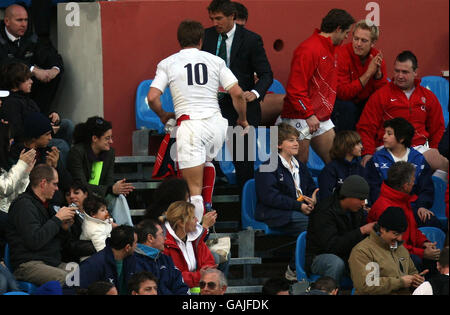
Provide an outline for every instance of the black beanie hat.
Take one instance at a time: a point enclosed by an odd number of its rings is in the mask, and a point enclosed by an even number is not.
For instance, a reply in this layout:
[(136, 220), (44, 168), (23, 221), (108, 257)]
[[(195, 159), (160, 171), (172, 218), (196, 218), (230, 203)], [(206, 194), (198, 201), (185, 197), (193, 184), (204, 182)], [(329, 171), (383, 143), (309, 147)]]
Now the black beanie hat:
[(378, 225), (390, 231), (393, 231), (401, 233), (405, 232), (408, 226), (408, 222), (403, 210), (398, 207), (388, 207), (380, 216), (378, 220)]
[(24, 132), (25, 138), (30, 139), (34, 138), (34, 140), (38, 138), (49, 131), (52, 131), (51, 120), (40, 112), (32, 112), (24, 117)]
[(369, 186), (366, 180), (362, 177), (358, 175), (351, 175), (345, 179), (341, 187), (339, 192), (340, 196), (348, 198), (357, 198), (362, 200), (369, 198)]

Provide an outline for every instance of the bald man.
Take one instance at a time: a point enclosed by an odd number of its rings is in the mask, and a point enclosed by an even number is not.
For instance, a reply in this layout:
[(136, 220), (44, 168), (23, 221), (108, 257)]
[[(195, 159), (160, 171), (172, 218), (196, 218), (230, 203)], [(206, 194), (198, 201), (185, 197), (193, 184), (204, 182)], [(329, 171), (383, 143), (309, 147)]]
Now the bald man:
[(53, 46), (49, 40), (43, 41), (36, 35), (31, 32), (27, 32), (28, 26), (28, 14), (25, 8), (16, 4), (6, 7), (4, 20), (0, 24), (0, 65), (6, 64), (12, 62), (21, 62), (27, 65), (32, 73), (34, 82), (31, 94), (32, 99), (37, 103), (43, 113), (49, 112), (53, 100), (63, 71), (63, 62), (61, 57)]

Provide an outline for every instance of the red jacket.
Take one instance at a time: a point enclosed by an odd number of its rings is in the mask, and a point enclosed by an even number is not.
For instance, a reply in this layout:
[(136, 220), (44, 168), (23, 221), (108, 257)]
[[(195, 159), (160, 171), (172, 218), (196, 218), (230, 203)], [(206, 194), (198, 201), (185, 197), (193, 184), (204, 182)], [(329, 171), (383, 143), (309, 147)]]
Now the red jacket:
[(355, 54), (351, 42), (336, 49), (337, 62), (338, 68), (338, 75), (337, 98), (343, 100), (351, 100), (355, 103), (359, 103), (366, 100), (377, 90), (388, 83), (387, 78), (386, 65), (383, 59), (381, 66), (382, 78), (377, 80), (371, 77), (364, 88), (359, 79), (367, 70), (371, 60), (371, 57), (374, 57), (380, 52), (372, 47), (366, 60), (364, 66), (361, 62), (360, 58)]
[(401, 89), (391, 82), (375, 92), (366, 104), (360, 119), (356, 127), (361, 137), (364, 148), (363, 155), (368, 154), (373, 154), (378, 146), (383, 145), (383, 139), (384, 130), (383, 125), (384, 121), (397, 117), (402, 117), (409, 121), (415, 128), (415, 134), (412, 140), (412, 146), (423, 145), (427, 140), (430, 148), (437, 148), (445, 128), (443, 114), (441, 106), (435, 95), (429, 90), (419, 85), (421, 80), (415, 80), (415, 89), (409, 100)]
[(390, 187), (383, 182), (381, 187), (380, 196), (374, 204), (369, 212), (367, 220), (369, 223), (372, 222), (377, 221), (381, 214), (389, 207), (398, 207), (402, 208), (406, 216), (408, 224), (407, 230), (403, 233), (402, 238), (404, 242), (403, 244), (408, 250), (410, 254), (414, 254), (422, 258), (423, 258), (424, 249), (423, 246), (424, 242), (428, 241), (425, 235), (418, 229), (412, 209), (410, 205), (413, 202), (417, 199), (417, 195), (410, 195), (406, 193), (395, 190)]
[(316, 30), (313, 35), (299, 45), (294, 52), (293, 58), (291, 64), (291, 68), (286, 89), (286, 95), (281, 116), (283, 118), (305, 119), (315, 114), (320, 121), (325, 121), (329, 119), (335, 103), (337, 82), (337, 68), (335, 56), (335, 47), (330, 39), (319, 35), (320, 31)]
[(212, 266), (216, 265), (214, 258), (204, 241), (207, 231), (203, 230), (202, 234), (193, 242), (193, 248), (196, 260), (197, 269), (193, 272), (189, 271), (188, 266), (182, 252), (173, 236), (167, 231), (166, 235), (165, 248), (163, 253), (171, 257), (174, 262), (175, 266), (181, 271), (184, 282), (191, 288), (194, 287), (198, 287), (201, 276), (200, 269), (205, 266)]

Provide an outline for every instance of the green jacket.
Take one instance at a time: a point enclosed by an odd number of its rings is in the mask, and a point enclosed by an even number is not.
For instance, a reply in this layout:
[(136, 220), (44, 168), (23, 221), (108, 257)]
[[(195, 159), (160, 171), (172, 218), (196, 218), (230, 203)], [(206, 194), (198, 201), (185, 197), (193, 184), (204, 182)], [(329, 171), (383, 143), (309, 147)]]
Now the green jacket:
[[(418, 272), (415, 267), (408, 251), (403, 245), (399, 245), (396, 249), (390, 249), (390, 247), (376, 232), (371, 231), (370, 235), (354, 247), (349, 258), (349, 265), (354, 288), (356, 295), (361, 294), (372, 295), (381, 294), (410, 294), (409, 289), (403, 286), (402, 276), (417, 274)], [(376, 284), (372, 275), (376, 274), (377, 268), (378, 265), (379, 277), (379, 283)]]
[(100, 155), (103, 161), (103, 165), (100, 177), (99, 185), (93, 185), (89, 184), (91, 177), (93, 158), (93, 154), (89, 147), (82, 143), (80, 143), (73, 146), (70, 151), (68, 158), (67, 165), (68, 170), (71, 174), (74, 182), (78, 181), (87, 186), (89, 190), (98, 194), (105, 198), (108, 192), (112, 194), (112, 187), (115, 183), (114, 178), (114, 171), (115, 153), (112, 147), (109, 151), (105, 151)]

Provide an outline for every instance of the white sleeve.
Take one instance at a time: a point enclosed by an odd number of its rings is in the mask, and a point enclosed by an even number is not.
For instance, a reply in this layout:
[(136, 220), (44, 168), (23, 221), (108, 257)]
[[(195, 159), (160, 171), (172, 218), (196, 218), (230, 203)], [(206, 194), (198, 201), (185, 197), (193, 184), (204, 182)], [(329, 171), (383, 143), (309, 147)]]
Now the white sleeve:
[(235, 85), (238, 81), (234, 74), (232, 72), (226, 65), (224, 61), (222, 60), (219, 66), (219, 82), (222, 87), (226, 90), (228, 90)]
[(20, 190), (24, 182), (28, 177), (29, 175), (27, 171), (28, 164), (23, 161), (19, 159), (17, 163), (7, 172), (3, 172), (0, 177), (0, 198), (5, 198), (15, 192)]
[(167, 63), (163, 60), (158, 64), (155, 77), (150, 87), (153, 87), (158, 89), (163, 93), (169, 82), (168, 77), (167, 68)]
[(420, 285), (420, 286), (415, 289), (412, 295), (433, 295), (433, 291), (430, 282), (426, 281)]

